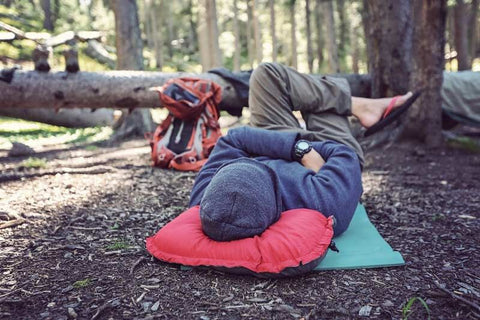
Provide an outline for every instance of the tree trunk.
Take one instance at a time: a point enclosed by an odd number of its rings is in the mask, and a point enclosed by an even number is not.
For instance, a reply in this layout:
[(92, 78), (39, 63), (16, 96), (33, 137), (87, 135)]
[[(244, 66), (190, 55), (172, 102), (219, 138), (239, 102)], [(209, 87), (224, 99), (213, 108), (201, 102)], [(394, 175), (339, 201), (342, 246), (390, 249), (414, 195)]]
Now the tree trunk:
[(323, 51), (325, 45), (324, 42), (323, 24), (322, 15), (323, 17), (322, 11), (321, 0), (316, 0), (315, 3), (315, 10), (316, 32), (316, 38), (318, 66), (318, 73), (322, 73), (323, 69), (324, 58)]
[(351, 41), (352, 51), (352, 71), (355, 75), (359, 73), (359, 62), (360, 57), (359, 40), (360, 36), (361, 38), (360, 31), (360, 26), (356, 23), (351, 23), (350, 26)]
[(151, 50), (154, 46), (152, 31), (153, 30), (151, 17), (152, 9), (152, 0), (144, 0), (143, 3), (143, 29), (146, 36), (147, 47)]
[(263, 46), (261, 38), (261, 29), (258, 17), (258, 0), (253, 0), (253, 12), (252, 10), (254, 24), (253, 26), (255, 43), (256, 59), (257, 64), (260, 64), (263, 60)]
[(199, 51), (198, 48), (198, 41), (197, 24), (194, 19), (194, 14), (192, 9), (193, 7), (193, 0), (189, 0), (188, 5), (187, 11), (189, 19), (189, 44), (188, 46), (190, 53), (196, 53)]
[(403, 133), (408, 136), (412, 136), (423, 141), (430, 147), (436, 147), (441, 145), (443, 141), (441, 131), (441, 108), (442, 102), (440, 93), (442, 85), (443, 77), (445, 34), (446, 10), (446, 0), (425, 0), (414, 2), (413, 10), (414, 14), (413, 65), (413, 70), (411, 81), (413, 88), (423, 88), (424, 90), (418, 101), (409, 111), (408, 116)]
[(113, 0), (112, 3), (115, 16), (116, 49), (117, 53), (117, 69), (122, 70), (143, 70), (143, 48), (137, 12), (137, 6), (135, 0)]
[(253, 42), (254, 44), (253, 27), (254, 23), (253, 14), (252, 0), (247, 0), (247, 19), (248, 17), (247, 26), (247, 51), (249, 64), (250, 68), (253, 68), (254, 64), (254, 47)]
[(157, 69), (161, 71), (164, 63), (163, 58), (163, 34), (161, 26), (161, 22), (159, 25), (157, 22), (157, 16), (161, 16), (163, 4), (163, 0), (160, 0), (160, 5), (158, 5), (154, 2), (151, 7), (150, 14), (150, 18), (152, 30), (152, 34), (154, 47), (156, 66)]
[(99, 109), (94, 111), (87, 109), (63, 109), (58, 111), (58, 112), (53, 109), (41, 108), (32, 109), (30, 108), (25, 109), (17, 108), (0, 108), (0, 115), (15, 118), (45, 123), (58, 126), (62, 126), (72, 128), (80, 128), (100, 126), (110, 126), (114, 124), (114, 109)]
[(412, 26), (411, 19), (410, 0), (388, 0), (375, 2), (364, 0), (364, 22), (366, 25), (366, 31), (369, 73), (372, 75), (372, 97), (379, 97), (391, 96), (404, 93), (410, 89), (409, 81), (411, 66)]
[(54, 29), (52, 18), (51, 4), (50, 0), (41, 0), (41, 5), (44, 15), (43, 27), (47, 30), (49, 31), (53, 31)]
[(290, 12), (291, 34), (291, 66), (296, 69), (298, 68), (297, 46), (296, 29), (295, 8), (296, 0), (290, 0)]
[(313, 50), (312, 46), (311, 27), (311, 20), (310, 18), (311, 14), (310, 5), (310, 1), (306, 0), (305, 4), (306, 24), (306, 32), (307, 40), (306, 38), (307, 44), (307, 57), (308, 67), (309, 73), (313, 73)]
[(452, 61), (456, 58), (456, 52), (454, 55), (455, 45), (455, 40), (454, 33), (455, 35), (454, 18), (454, 7), (447, 7), (447, 11), (446, 32), (446, 58), (448, 62), (448, 65), (446, 66), (446, 70), (451, 71), (453, 71), (452, 65)]
[(327, 37), (327, 47), (329, 66), (329, 73), (339, 73), (338, 60), (338, 50), (336, 40), (335, 30), (334, 13), (333, 5), (332, 0), (328, 0), (323, 3), (324, 22), (325, 21)]
[(237, 0), (233, 0), (233, 28), (235, 40), (234, 44), (235, 48), (234, 50), (233, 65), (233, 70), (236, 71), (240, 71), (241, 65), (241, 60), (240, 62), (241, 56), (240, 37), (240, 33), (238, 19), (238, 11)]
[(478, 30), (478, 24), (477, 20), (479, 8), (479, 0), (472, 0), (471, 2), (469, 22), (468, 25), (468, 32), (470, 59), (470, 65), (472, 65), (474, 60), (477, 56), (477, 48), (479, 35)]
[[(113, 0), (112, 4), (115, 17), (116, 44), (117, 56), (117, 69), (130, 70), (143, 70), (143, 56), (142, 52), (143, 48), (138, 18), (138, 12), (135, 0)], [(118, 140), (133, 136), (143, 136), (145, 131), (153, 131), (154, 126), (150, 110), (146, 109), (135, 109), (125, 117), (122, 124), (117, 130), (111, 140)]]
[(271, 37), (272, 39), (272, 61), (275, 62), (277, 61), (278, 46), (277, 41), (276, 30), (275, 13), (275, 9), (274, 0), (269, 0), (270, 16)]
[(219, 36), (218, 31), (215, 0), (202, 0), (199, 6), (198, 23), (199, 43), (201, 62), (203, 71), (206, 71), (212, 68), (222, 66), (221, 60), (222, 62), (221, 54), (218, 42), (218, 38)]
[(458, 71), (471, 69), (470, 68), (468, 53), (468, 47), (467, 24), (467, 20), (466, 5), (463, 0), (457, 0), (454, 11), (455, 15), (454, 21), (455, 29), (455, 37), (454, 35), (455, 43), (455, 48), (457, 52)]
[(346, 16), (345, 0), (337, 0), (337, 8), (339, 20), (339, 39), (338, 50), (339, 68), (341, 72), (346, 72), (347, 68), (347, 60), (348, 50), (350, 39), (348, 31), (349, 31), (349, 22)]
[[(163, 1), (163, 5), (162, 10), (163, 17), (166, 17), (167, 23), (167, 46), (169, 58), (172, 59), (173, 57), (173, 50), (172, 41), (174, 40), (172, 14), (173, 14), (171, 7), (172, 1)], [(215, 0), (212, 0), (213, 5), (208, 8), (211, 10), (210, 17), (214, 17), (214, 25), (211, 27), (217, 29), (209, 32), (212, 32), (211, 36), (216, 36), (218, 40), (218, 31), (216, 13)], [(217, 45), (218, 47), (218, 41), (216, 41)]]

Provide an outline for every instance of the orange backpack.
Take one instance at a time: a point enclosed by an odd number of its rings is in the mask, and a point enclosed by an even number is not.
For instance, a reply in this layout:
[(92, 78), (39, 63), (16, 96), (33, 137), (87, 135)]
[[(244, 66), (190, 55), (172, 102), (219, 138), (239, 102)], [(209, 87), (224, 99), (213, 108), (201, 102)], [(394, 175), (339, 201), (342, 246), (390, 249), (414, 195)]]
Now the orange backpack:
[(152, 165), (163, 168), (172, 168), (183, 171), (199, 171), (207, 159), (217, 141), (222, 136), (218, 122), (219, 114), (217, 107), (221, 100), (221, 87), (212, 81), (195, 78), (175, 78), (167, 81), (162, 87), (152, 88), (159, 92), (161, 104), (169, 110), (169, 115), (157, 128), (153, 134), (146, 134), (146, 138), (150, 141)]

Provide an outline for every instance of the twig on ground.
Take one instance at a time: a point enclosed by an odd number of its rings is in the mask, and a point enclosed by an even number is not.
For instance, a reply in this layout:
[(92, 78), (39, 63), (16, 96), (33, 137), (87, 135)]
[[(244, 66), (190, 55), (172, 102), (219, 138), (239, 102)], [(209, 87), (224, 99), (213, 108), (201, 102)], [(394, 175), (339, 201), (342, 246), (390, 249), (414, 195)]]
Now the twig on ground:
[(92, 316), (91, 320), (95, 320), (99, 318), (102, 313), (106, 310), (117, 306), (120, 305), (120, 300), (125, 296), (120, 296), (122, 297), (115, 298), (108, 301), (101, 306), (97, 308), (96, 313)]
[(70, 226), (67, 228), (78, 230), (90, 231), (99, 230), (103, 230), (103, 228), (99, 227), (86, 227), (74, 226)]
[(100, 316), (102, 312), (112, 307), (110, 301), (105, 302), (103, 305), (98, 308), (97, 307), (96, 313), (92, 316), (91, 320), (96, 320)]
[(449, 295), (453, 298), (459, 300), (464, 303), (472, 307), (478, 311), (480, 312), (480, 307), (479, 305), (464, 298), (452, 292), (451, 292), (445, 288), (444, 288), (436, 281), (434, 281), (434, 283), (437, 287), (438, 288)]
[(31, 292), (24, 289), (18, 289), (22, 292), (29, 295), (34, 295), (32, 296), (38, 295), (44, 293), (51, 293), (51, 291), (49, 290), (40, 291), (36, 292)]
[(197, 176), (195, 175), (197, 174), (187, 173), (182, 173), (184, 174), (180, 174), (174, 177), (174, 178), (171, 180), (175, 182), (183, 178), (189, 178)]
[(43, 171), (42, 172), (26, 173), (20, 174), (16, 173), (10, 174), (0, 175), (0, 183), (3, 182), (13, 181), (38, 177), (49, 175), (66, 174), (100, 174), (107, 173), (112, 171), (112, 167), (99, 167), (101, 168), (85, 169), (65, 168), (53, 170)]
[(0, 296), (0, 302), (3, 302), (7, 296), (8, 298), (8, 296), (16, 293), (20, 290), (19, 289), (15, 289), (17, 290), (14, 290), (8, 293), (1, 295)]
[(135, 269), (142, 261), (146, 260), (146, 258), (144, 257), (140, 257), (132, 266), (130, 270), (130, 274), (134, 274), (133, 273)]
[(17, 226), (24, 223), (27, 220), (23, 219), (17, 219), (15, 220), (7, 221), (3, 223), (0, 223), (0, 229), (3, 229), (12, 227)]

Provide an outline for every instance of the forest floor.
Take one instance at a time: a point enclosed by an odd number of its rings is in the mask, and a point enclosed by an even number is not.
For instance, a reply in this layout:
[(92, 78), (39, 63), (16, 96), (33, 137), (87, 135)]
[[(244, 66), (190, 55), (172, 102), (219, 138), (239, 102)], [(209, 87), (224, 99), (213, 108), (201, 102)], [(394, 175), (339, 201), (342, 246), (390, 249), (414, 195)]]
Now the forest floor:
[[(401, 252), (406, 262), (402, 267), (317, 272), (294, 278), (269, 280), (221, 273), (211, 270), (186, 269), (157, 261), (145, 250), (145, 239), (186, 209), (195, 174), (150, 168), (149, 147), (144, 140), (132, 140), (116, 146), (79, 147), (59, 146), (35, 154), (46, 162), (40, 168), (28, 168), (23, 158), (7, 157), (5, 150), (0, 153), (0, 319), (301, 319), (402, 319), (408, 315), (410, 319), (438, 319), (480, 319), (480, 154), (453, 148), (429, 150), (407, 143), (369, 151), (363, 176), (364, 186), (363, 202), (373, 223), (394, 249)], [(369, 315), (359, 316), (369, 309)]]

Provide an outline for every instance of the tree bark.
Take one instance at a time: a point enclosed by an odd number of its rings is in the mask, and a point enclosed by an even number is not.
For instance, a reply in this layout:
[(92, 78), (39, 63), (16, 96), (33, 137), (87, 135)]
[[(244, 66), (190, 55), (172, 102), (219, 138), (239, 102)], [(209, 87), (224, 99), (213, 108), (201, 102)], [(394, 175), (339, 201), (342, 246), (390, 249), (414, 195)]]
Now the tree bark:
[[(173, 50), (172, 41), (174, 40), (172, 14), (173, 14), (171, 7), (172, 1), (163, 1), (162, 6), (163, 4), (163, 17), (166, 17), (167, 25), (167, 46), (169, 58), (172, 59), (173, 57)], [(213, 0), (209, 7), (210, 13), (209, 11), (209, 16), (212, 20), (213, 25), (210, 27), (216, 29), (210, 31), (212, 36), (216, 36), (218, 40), (218, 31), (216, 12), (215, 0)], [(217, 47), (218, 45), (218, 41), (217, 42)], [(220, 49), (218, 48), (218, 52)]]
[(405, 136), (410, 136), (425, 142), (429, 147), (436, 147), (441, 145), (443, 141), (441, 130), (441, 108), (442, 102), (440, 93), (442, 85), (443, 77), (445, 34), (446, 10), (446, 0), (426, 0), (422, 1), (416, 1), (413, 8), (415, 25), (413, 39), (413, 71), (411, 79), (412, 88), (423, 88), (424, 90), (417, 103), (409, 110), (408, 117), (403, 132)]
[(278, 46), (277, 41), (276, 30), (275, 13), (275, 9), (274, 0), (269, 0), (270, 16), (270, 26), (272, 41), (272, 61), (275, 62), (277, 61)]
[(161, 16), (163, 4), (163, 0), (160, 0), (160, 4), (158, 6), (155, 1), (152, 3), (150, 13), (150, 18), (152, 30), (152, 34), (154, 47), (156, 68), (161, 71), (163, 67), (164, 63), (163, 54), (163, 34), (161, 26), (161, 22), (159, 25), (157, 22), (157, 16)]
[(337, 0), (337, 8), (339, 20), (339, 39), (338, 48), (339, 70), (342, 72), (346, 72), (347, 67), (347, 63), (346, 61), (348, 53), (349, 42), (350, 39), (348, 31), (349, 29), (349, 22), (346, 16), (345, 0)]
[[(113, 0), (112, 2), (115, 19), (116, 42), (117, 58), (117, 69), (136, 70), (143, 70), (143, 47), (138, 18), (138, 10), (135, 0)], [(145, 131), (153, 131), (154, 125), (150, 110), (145, 109), (141, 110), (137, 109), (125, 116), (121, 125), (114, 134), (111, 140), (120, 140), (132, 136), (143, 136)]]
[(355, 75), (359, 73), (359, 64), (360, 56), (359, 43), (359, 39), (361, 36), (359, 31), (360, 27), (359, 25), (355, 23), (351, 23), (350, 26), (351, 41), (352, 51), (352, 71)]
[(455, 48), (457, 52), (458, 71), (470, 69), (470, 64), (468, 54), (468, 46), (467, 25), (466, 21), (468, 20), (467, 18), (466, 5), (463, 0), (456, 0), (456, 3), (454, 11), (454, 24), (455, 34), (454, 38), (455, 42)]
[(322, 11), (321, 0), (316, 0), (315, 3), (315, 10), (316, 32), (316, 40), (318, 69), (318, 73), (321, 73), (323, 71), (323, 67), (324, 59), (323, 51), (325, 44), (324, 45), (323, 25), (323, 21), (321, 17), (323, 16)]
[(195, 22), (193, 10), (193, 0), (189, 0), (188, 2), (188, 6), (187, 11), (189, 23), (189, 42), (188, 46), (190, 53), (195, 53), (199, 51), (198, 48), (198, 42), (197, 23)]
[(379, 97), (391, 96), (404, 93), (410, 89), (409, 81), (411, 66), (412, 27), (411, 22), (410, 0), (398, 0), (372, 1), (364, 0), (364, 15), (363, 19), (366, 26), (367, 49), (368, 55), (368, 68), (372, 78), (372, 97)]
[(307, 60), (309, 73), (313, 73), (313, 50), (312, 46), (311, 25), (311, 20), (310, 18), (311, 14), (310, 5), (310, 1), (306, 0), (305, 5), (306, 24), (307, 48)]
[(325, 25), (326, 25), (327, 43), (327, 47), (329, 66), (329, 73), (339, 73), (338, 58), (338, 47), (337, 47), (335, 31), (334, 13), (332, 0), (328, 0), (323, 3), (324, 8), (323, 9)]
[(143, 3), (143, 29), (146, 36), (146, 41), (148, 49), (152, 49), (154, 45), (152, 32), (153, 30), (151, 17), (152, 9), (152, 0), (144, 0)]
[(43, 27), (47, 30), (49, 31), (53, 31), (54, 29), (54, 27), (52, 17), (51, 4), (50, 0), (41, 0), (41, 5), (44, 15)]
[(255, 43), (256, 59), (257, 64), (260, 64), (263, 60), (263, 46), (261, 36), (261, 29), (258, 17), (258, 0), (252, 0), (253, 2), (253, 13), (252, 11), (254, 24), (253, 26)]
[(447, 10), (446, 33), (446, 50), (447, 50), (446, 54), (446, 58), (448, 62), (448, 65), (446, 65), (446, 70), (449, 71), (453, 71), (452, 65), (452, 61), (456, 58), (456, 52), (454, 55), (455, 44), (455, 40), (454, 33), (455, 35), (454, 18), (454, 7), (448, 7), (447, 5)]
[(137, 12), (137, 6), (135, 0), (113, 0), (112, 3), (115, 16), (116, 49), (117, 51), (117, 69), (122, 70), (143, 70), (143, 47)]
[(471, 3), (469, 20), (468, 27), (468, 32), (470, 59), (470, 65), (472, 65), (474, 60), (477, 56), (477, 48), (479, 35), (478, 30), (478, 24), (477, 20), (479, 8), (479, 0), (472, 0)]
[(168, 74), (159, 72), (131, 71), (110, 71), (98, 73), (92, 72), (79, 72), (75, 74), (67, 74), (63, 72), (56, 72), (42, 73), (34, 71), (26, 71), (18, 70), (14, 72), (12, 81), (8, 83), (0, 81), (0, 92), (2, 92), (2, 99), (0, 99), (0, 109), (15, 106), (15, 108), (38, 108), (42, 107), (58, 109), (69, 108), (119, 108), (123, 109), (144, 108), (157, 108), (161, 106), (157, 92), (149, 91), (148, 88), (162, 86), (168, 79), (180, 77), (198, 77), (212, 80), (223, 87), (222, 93), (223, 101), (234, 107), (240, 107), (234, 88), (219, 76), (212, 73), (197, 74), (179, 73), (172, 73)]
[(219, 35), (218, 31), (215, 0), (202, 0), (199, 6), (198, 22), (199, 44), (201, 62), (203, 71), (206, 71), (212, 68), (222, 66), (222, 60), (218, 40)]
[(296, 69), (298, 68), (297, 46), (296, 28), (295, 9), (296, 0), (289, 0), (290, 2), (290, 12), (291, 34), (291, 66)]
[(254, 64), (254, 45), (253, 26), (254, 22), (253, 15), (253, 8), (252, 1), (254, 0), (247, 0), (247, 20), (248, 18), (247, 25), (247, 48), (248, 60), (250, 68), (253, 68)]
[(233, 30), (235, 39), (234, 41), (235, 51), (234, 49), (233, 66), (233, 70), (236, 71), (240, 71), (241, 65), (240, 59), (241, 59), (240, 35), (240, 33), (238, 19), (238, 11), (237, 0), (233, 0)]

